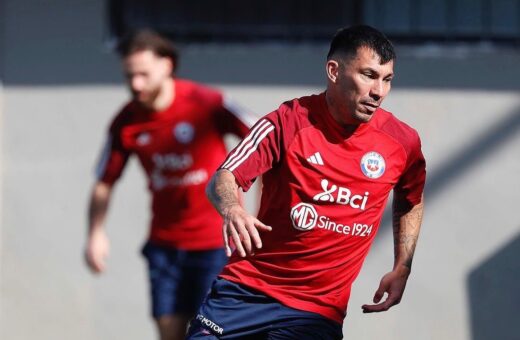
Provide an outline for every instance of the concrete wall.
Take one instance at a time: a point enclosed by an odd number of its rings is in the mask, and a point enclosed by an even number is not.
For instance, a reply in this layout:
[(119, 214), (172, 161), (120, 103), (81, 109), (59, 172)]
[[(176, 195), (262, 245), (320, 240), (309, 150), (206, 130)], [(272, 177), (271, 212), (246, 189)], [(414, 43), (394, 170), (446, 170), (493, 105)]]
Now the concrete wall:
[[(156, 333), (148, 314), (146, 270), (138, 251), (146, 235), (149, 202), (140, 168), (132, 161), (117, 189), (108, 220), (108, 231), (113, 245), (107, 274), (94, 278), (83, 265), (82, 252), (85, 239), (87, 198), (93, 181), (93, 170), (110, 117), (126, 98), (116, 58), (103, 48), (103, 1), (44, 2), (4, 0), (0, 18), (4, 34), (0, 57), (4, 89), (0, 101), (2, 150), (2, 191), (0, 247), (0, 338), (18, 340), (37, 336), (42, 339), (153, 339)], [(354, 286), (344, 330), (346, 339), (516, 339), (520, 330), (516, 321), (520, 303), (519, 233), (518, 204), (520, 200), (520, 114), (519, 51), (465, 46), (446, 48), (428, 45), (418, 48), (400, 47), (395, 87), (384, 106), (419, 130), (428, 164), (427, 209), (412, 276), (401, 305), (384, 314), (362, 315), (360, 306), (370, 301), (382, 275), (392, 268), (392, 239), (387, 216), (358, 281)], [(181, 75), (218, 86), (258, 113), (269, 112), (283, 100), (323, 90), (323, 62), (326, 46), (192, 45), (183, 47)]]

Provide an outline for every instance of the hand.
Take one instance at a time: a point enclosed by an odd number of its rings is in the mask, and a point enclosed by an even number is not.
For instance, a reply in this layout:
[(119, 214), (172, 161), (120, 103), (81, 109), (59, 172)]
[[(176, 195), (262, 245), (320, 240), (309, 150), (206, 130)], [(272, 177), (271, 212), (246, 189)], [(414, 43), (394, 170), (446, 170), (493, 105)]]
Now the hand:
[(105, 271), (106, 265), (106, 259), (109, 254), (109, 241), (107, 235), (103, 229), (98, 229), (100, 230), (95, 230), (90, 233), (85, 252), (85, 259), (89, 268), (95, 273), (100, 273)]
[[(401, 266), (384, 275), (376, 292), (373, 299), (374, 305), (370, 305), (366, 304), (362, 306), (363, 313), (369, 313), (387, 311), (390, 307), (399, 304), (403, 295), (408, 277), (410, 273), (410, 269), (403, 266)], [(386, 292), (388, 295), (384, 301), (380, 302)]]
[(246, 212), (240, 205), (233, 205), (228, 209), (224, 215), (223, 232), (225, 246), (227, 257), (231, 256), (232, 252), (229, 244), (230, 236), (233, 241), (240, 256), (244, 257), (247, 255), (254, 255), (253, 246), (253, 242), (257, 249), (262, 249), (262, 242), (259, 234), (259, 230), (264, 231), (272, 231), (271, 227), (267, 226), (251, 215)]

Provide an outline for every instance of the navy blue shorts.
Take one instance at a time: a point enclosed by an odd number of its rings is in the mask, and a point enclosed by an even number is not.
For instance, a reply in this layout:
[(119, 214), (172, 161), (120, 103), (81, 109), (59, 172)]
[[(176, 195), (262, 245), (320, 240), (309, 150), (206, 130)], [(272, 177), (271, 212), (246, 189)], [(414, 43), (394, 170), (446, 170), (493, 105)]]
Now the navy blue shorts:
[(219, 249), (204, 251), (189, 251), (155, 245), (148, 242), (143, 248), (142, 252), (148, 262), (150, 285), (152, 300), (152, 314), (155, 319), (165, 315), (182, 314), (190, 317), (194, 315), (207, 294), (212, 282), (220, 272), (227, 261), (224, 249)]
[(280, 339), (310, 340), (321, 339), (342, 339), (342, 329), (341, 325), (318, 314), (294, 309), (283, 305), (277, 301), (263, 294), (218, 277), (214, 282), (210, 292), (194, 318), (191, 322), (186, 339), (194, 340), (199, 339), (209, 340), (214, 339), (267, 339), (271, 340)]

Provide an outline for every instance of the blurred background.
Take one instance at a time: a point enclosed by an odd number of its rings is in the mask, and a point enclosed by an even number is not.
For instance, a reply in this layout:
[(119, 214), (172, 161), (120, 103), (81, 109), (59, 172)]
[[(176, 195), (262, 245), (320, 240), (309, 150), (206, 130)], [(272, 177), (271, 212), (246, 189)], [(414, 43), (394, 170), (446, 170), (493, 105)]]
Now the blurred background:
[[(156, 339), (155, 328), (149, 316), (146, 270), (139, 252), (147, 234), (149, 199), (144, 179), (134, 159), (117, 188), (107, 223), (112, 248), (107, 273), (96, 278), (87, 271), (82, 258), (86, 232), (86, 207), (95, 167), (109, 121), (128, 97), (113, 46), (122, 35), (135, 28), (151, 27), (174, 38), (181, 49), (180, 76), (211, 84), (262, 116), (274, 109), (283, 101), (325, 89), (324, 62), (330, 38), (339, 27), (362, 22), (381, 29), (395, 42), (398, 55), (393, 89), (383, 106), (417, 129), (421, 136), (428, 167), (425, 217), (409, 283), (402, 304), (383, 314), (362, 315), (360, 306), (371, 301), (382, 275), (392, 268), (393, 250), (391, 227), (387, 216), (358, 280), (354, 285), (344, 329), (345, 339), (474, 339), (520, 339), (520, 137), (520, 0), (441, 0), (273, 1), (71, 0), (1, 0), (0, 5), (0, 203), (0, 339)], [(248, 195), (248, 209), (254, 210), (253, 195)]]

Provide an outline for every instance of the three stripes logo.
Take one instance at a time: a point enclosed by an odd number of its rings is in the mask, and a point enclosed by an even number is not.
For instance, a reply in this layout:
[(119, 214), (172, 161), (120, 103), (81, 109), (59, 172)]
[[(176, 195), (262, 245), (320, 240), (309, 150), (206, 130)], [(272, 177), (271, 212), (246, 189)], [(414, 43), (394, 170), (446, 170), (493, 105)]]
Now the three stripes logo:
[(316, 153), (307, 158), (307, 161), (312, 164), (320, 165), (324, 165), (323, 159), (322, 158), (320, 152), (316, 152)]
[(245, 161), (251, 154), (257, 150), (258, 146), (261, 142), (270, 132), (274, 130), (274, 126), (271, 122), (266, 119), (261, 119), (252, 129), (247, 137), (242, 140), (235, 150), (232, 153), (222, 166), (222, 168), (233, 171)]
[[(274, 125), (267, 119), (262, 119), (254, 126), (246, 138), (244, 138), (223, 164), (221, 168), (233, 171), (243, 163), (252, 153), (256, 151), (259, 145), (268, 134), (275, 129)], [(317, 165), (324, 165), (320, 152), (317, 152), (306, 159), (309, 163)]]

